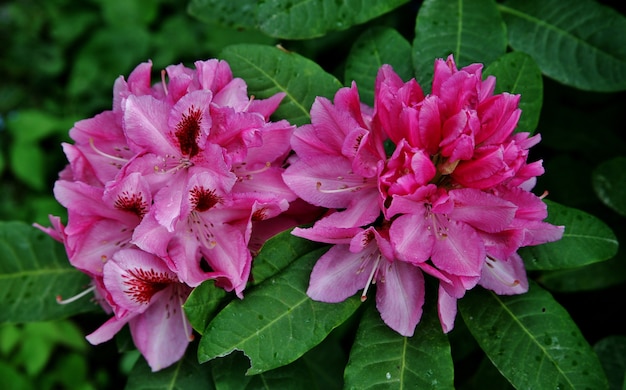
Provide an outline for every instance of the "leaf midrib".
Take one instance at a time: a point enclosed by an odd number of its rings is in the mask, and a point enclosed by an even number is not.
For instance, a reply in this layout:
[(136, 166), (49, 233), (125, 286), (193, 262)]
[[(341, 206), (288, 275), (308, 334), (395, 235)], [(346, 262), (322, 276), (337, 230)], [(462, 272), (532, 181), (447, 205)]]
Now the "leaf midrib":
[(302, 111), (306, 118), (310, 120), (310, 115), (308, 110), (295, 99), (293, 95), (274, 78), (268, 73), (263, 69), (259, 67), (245, 57), (236, 52), (233, 53), (243, 62), (247, 64), (259, 72), (274, 84), (278, 89), (286, 94), (290, 101), (292, 101), (297, 108)]
[(534, 342), (553, 365), (570, 386), (571, 388), (575, 388), (574, 384), (572, 383), (570, 379), (553, 358), (548, 352), (546, 348), (540, 343), (536, 339), (526, 326), (523, 325), (514, 314), (506, 305), (500, 298), (499, 296), (492, 292), (489, 292), (492, 296), (502, 308), (504, 312), (508, 314), (511, 318), (519, 327), (523, 332), (527, 334), (530, 340)]
[(507, 6), (502, 4), (497, 4), (497, 6), (501, 12), (515, 15), (532, 23), (553, 31), (560, 35), (567, 37), (575, 41), (581, 45), (587, 47), (612, 59), (618, 62), (622, 63), (626, 62), (622, 59), (617, 57), (612, 53), (606, 51), (601, 48), (594, 46), (588, 42), (554, 24), (549, 23), (532, 15)]

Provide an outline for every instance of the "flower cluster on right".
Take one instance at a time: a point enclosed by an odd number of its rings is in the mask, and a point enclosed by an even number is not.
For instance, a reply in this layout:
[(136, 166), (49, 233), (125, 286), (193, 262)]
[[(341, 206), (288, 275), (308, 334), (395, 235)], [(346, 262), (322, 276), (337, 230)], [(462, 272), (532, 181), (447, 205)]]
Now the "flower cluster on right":
[(519, 95), (494, 94), (495, 77), (482, 78), (482, 64), (472, 64), (459, 70), (451, 57), (436, 60), (431, 94), (425, 95), (416, 81), (403, 82), (390, 66), (384, 64), (377, 76), (373, 109), (361, 103), (356, 85), (340, 89), (332, 101), (318, 96), (311, 110), (311, 124), (296, 128), (290, 143), (295, 153), (283, 175), (286, 183), (302, 200), (330, 210), (310, 228), (297, 228), (292, 232), (297, 236), (334, 245), (317, 262), (312, 272), (307, 293), (313, 300), (339, 303), (362, 289), (363, 301), (371, 284), (376, 284), (376, 305), (385, 323), (403, 336), (412, 336), (421, 317), (425, 294), (424, 272), (439, 280), (438, 311), (443, 332), (453, 329), (457, 309), (456, 301), (478, 284), (499, 294), (519, 294), (527, 291), (528, 283), (523, 262), (517, 252), (519, 248), (559, 240), (565, 228), (544, 222), (547, 212), (545, 202), (531, 191), (543, 169), (541, 161), (527, 162), (529, 149), (540, 141), (540, 136), (515, 131), (520, 116)]

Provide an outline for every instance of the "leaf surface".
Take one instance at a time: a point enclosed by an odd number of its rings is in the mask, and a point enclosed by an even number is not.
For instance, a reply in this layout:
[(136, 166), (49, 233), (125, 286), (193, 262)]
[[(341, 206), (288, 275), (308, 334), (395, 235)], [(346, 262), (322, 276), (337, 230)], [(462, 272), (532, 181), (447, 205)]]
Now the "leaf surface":
[(505, 27), (494, 0), (458, 0), (454, 1), (444, 0), (426, 0), (421, 6), (418, 13), (415, 29), (415, 37), (413, 43), (413, 62), (417, 81), (425, 90), (429, 89), (432, 80), (434, 59), (439, 58), (446, 58), (452, 53), (458, 68), (474, 63), (488, 64), (504, 54), (507, 44)]
[(522, 112), (516, 131), (534, 133), (539, 121), (540, 114), (543, 101), (543, 83), (541, 70), (531, 57), (524, 53), (520, 52), (512, 52), (506, 54), (495, 61), (488, 66), (483, 73), (484, 76), (488, 75), (492, 75), (496, 77), (495, 94), (506, 92), (513, 94), (521, 94), (519, 106)]
[(606, 260), (612, 257), (617, 253), (618, 245), (617, 239), (610, 227), (596, 217), (580, 210), (568, 207), (549, 201), (545, 201), (548, 206), (548, 217), (546, 221), (556, 225), (565, 225), (565, 231), (561, 240), (531, 247), (520, 248), (519, 253), (523, 257), (527, 270), (549, 270), (573, 268)]
[(615, 11), (594, 1), (586, 0), (571, 2), (556, 0), (513, 0), (499, 6), (507, 27), (509, 43), (515, 50), (525, 52), (532, 56), (546, 75), (564, 84), (585, 90), (600, 91), (617, 91), (626, 89), (626, 47), (623, 43), (623, 38), (626, 34), (626, 18)]
[(525, 294), (510, 296), (499, 296), (487, 290), (476, 288), (468, 292), (458, 303), (461, 314), (468, 328), (481, 347), (501, 373), (518, 389), (577, 389), (581, 388), (606, 389), (608, 385), (598, 358), (564, 308), (558, 304), (550, 294), (532, 282), (529, 291)]
[(593, 171), (592, 178), (593, 187), (600, 200), (606, 205), (621, 215), (626, 217), (626, 157), (617, 157), (602, 163)]
[(234, 75), (243, 78), (248, 84), (248, 93), (259, 98), (266, 98), (283, 91), (286, 95), (280, 106), (275, 113), (275, 117), (287, 120), (296, 125), (300, 125), (310, 122), (310, 107), (317, 96), (332, 98), (337, 90), (342, 87), (341, 83), (333, 76), (327, 73), (318, 65), (314, 62), (293, 52), (289, 52), (278, 48), (264, 45), (246, 44), (228, 46), (221, 53), (221, 57), (229, 62)]
[(261, 373), (291, 363), (323, 340), (333, 329), (345, 321), (359, 306), (360, 302), (357, 297), (352, 297), (341, 303), (331, 304), (313, 301), (306, 294), (310, 272), (316, 260), (325, 252), (326, 247), (308, 253), (297, 260), (280, 274), (267, 280), (249, 292), (243, 300), (234, 300), (221, 311), (208, 326), (200, 342), (198, 356), (200, 362), (205, 362), (215, 358), (225, 356), (236, 350), (243, 351), (250, 360), (251, 364), (248, 375)]
[(337, 31), (346, 29), (356, 24), (363, 23), (390, 11), (407, 2), (409, 0), (355, 0), (347, 1), (325, 0), (266, 0), (259, 4), (257, 17), (261, 31), (273, 37), (289, 39), (307, 39), (321, 36), (331, 31)]
[(423, 316), (413, 337), (405, 337), (390, 329), (382, 320), (374, 305), (368, 305), (359, 326), (355, 342), (350, 353), (350, 359), (345, 371), (345, 389), (453, 389), (454, 369), (447, 336), (442, 332), (436, 313), (432, 310)]
[(410, 43), (395, 30), (387, 27), (373, 27), (365, 32), (355, 41), (347, 58), (345, 68), (345, 84), (350, 85), (352, 81), (356, 82), (362, 102), (373, 107), (375, 81), (379, 68), (384, 64), (390, 64), (394, 70), (404, 81), (408, 81), (412, 76), (411, 49)]
[(25, 322), (58, 319), (84, 312), (101, 310), (99, 306), (85, 297), (75, 302), (63, 305), (58, 304), (56, 300), (57, 295), (67, 299), (87, 289), (90, 281), (87, 276), (70, 265), (62, 245), (35, 228), (22, 222), (0, 222), (0, 322)]

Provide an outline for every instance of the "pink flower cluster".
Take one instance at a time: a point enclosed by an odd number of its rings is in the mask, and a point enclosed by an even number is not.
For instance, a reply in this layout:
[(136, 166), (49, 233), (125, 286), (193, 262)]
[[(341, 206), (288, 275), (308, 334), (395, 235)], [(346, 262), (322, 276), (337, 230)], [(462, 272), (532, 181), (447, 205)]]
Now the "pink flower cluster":
[(54, 192), (57, 199), (68, 211), (68, 223), (64, 227), (58, 217), (51, 217), (53, 228), (40, 228), (64, 243), (71, 264), (91, 277), (94, 290), (103, 308), (114, 316), (86, 338), (94, 345), (109, 340), (128, 323), (135, 344), (155, 371), (172, 364), (182, 357), (192, 336), (192, 329), (181, 308), (192, 288), (209, 279), (215, 280), (216, 285), (241, 296), (249, 277), (253, 250), (269, 236), (297, 224), (282, 214), (297, 197), (282, 181), (283, 164), (291, 149), (289, 142), (295, 127), (286, 121), (270, 122), (269, 118), (285, 95), (277, 94), (266, 100), (249, 99), (245, 82), (233, 76), (227, 63), (216, 60), (195, 62), (195, 70), (181, 65), (167, 67), (159, 84), (151, 85), (151, 63), (140, 64), (125, 81), (121, 76), (114, 84), (113, 109), (76, 123), (69, 133), (74, 143), (62, 145), (69, 164), (55, 184)]
[(439, 280), (438, 311), (443, 332), (453, 329), (457, 309), (456, 301), (478, 284), (499, 294), (518, 294), (527, 291), (528, 284), (522, 260), (517, 249), (560, 239), (564, 228), (546, 223), (547, 209), (541, 198), (530, 192), (543, 169), (541, 161), (527, 163), (529, 148), (539, 142), (540, 136), (514, 132), (520, 115), (519, 95), (494, 94), (495, 77), (482, 78), (482, 65), (474, 64), (458, 70), (451, 56), (436, 61), (431, 94), (425, 95), (415, 80), (404, 83), (388, 64), (380, 69), (376, 80), (374, 109), (360, 103), (356, 84), (338, 91), (332, 104), (327, 98), (317, 98), (311, 110), (311, 124), (296, 129), (291, 143), (296, 155), (283, 175), (285, 182), (298, 196), (312, 204), (330, 209), (328, 213), (310, 228), (295, 228), (294, 235), (334, 245), (319, 260), (313, 269), (307, 294), (313, 299), (326, 302), (340, 302), (362, 289), (363, 301), (371, 284), (377, 283), (376, 305), (385, 323), (400, 334), (411, 337), (421, 317), (424, 300), (424, 273)]
[[(530, 192), (537, 176), (543, 174), (542, 161), (527, 163), (529, 148), (539, 142), (539, 136), (514, 132), (520, 113), (518, 95), (494, 94), (495, 78), (483, 79), (478, 63), (459, 70), (451, 58), (436, 61), (432, 92), (426, 96), (415, 80), (404, 83), (387, 64), (380, 69), (376, 83), (374, 108), (361, 104), (356, 85), (338, 90), (333, 102), (319, 96), (311, 108), (311, 124), (296, 128), (284, 120), (269, 121), (285, 94), (277, 94), (263, 101), (249, 98), (244, 80), (234, 77), (225, 61), (196, 61), (194, 70), (181, 65), (166, 67), (161, 82), (151, 85), (151, 63), (140, 64), (127, 78), (115, 81), (113, 109), (76, 123), (69, 133), (74, 143), (62, 145), (69, 162), (53, 189), (57, 200), (69, 211), (65, 227), (59, 217), (51, 217), (52, 228), (38, 227), (64, 244), (71, 264), (92, 278), (92, 289), (101, 305), (112, 317), (86, 338), (93, 344), (106, 342), (128, 323), (135, 344), (155, 372), (182, 358), (193, 332), (181, 307), (194, 287), (207, 279), (242, 298), (251, 270), (252, 254), (271, 235), (311, 220), (307, 210), (328, 210), (311, 228), (294, 228), (296, 236), (334, 245), (315, 263), (307, 293), (314, 300), (338, 303), (362, 289), (363, 301), (371, 284), (377, 283), (376, 304), (384, 321), (400, 334), (411, 337), (420, 319), (424, 300), (424, 272), (439, 281), (438, 309), (443, 332), (451, 331), (456, 314), (456, 301), (477, 284), (501, 294), (523, 294), (529, 286), (518, 248), (560, 239), (564, 229), (544, 222), (548, 212), (541, 198)], [(304, 200), (316, 208), (294, 207)]]

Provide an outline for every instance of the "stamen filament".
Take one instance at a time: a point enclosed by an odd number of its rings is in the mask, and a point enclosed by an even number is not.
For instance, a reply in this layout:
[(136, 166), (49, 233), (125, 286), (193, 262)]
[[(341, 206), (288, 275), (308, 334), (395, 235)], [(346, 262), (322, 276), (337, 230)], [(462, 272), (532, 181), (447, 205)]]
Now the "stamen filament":
[(161, 70), (161, 80), (165, 95), (167, 96), (168, 94), (167, 84), (165, 79), (166, 75), (166, 71), (165, 70)]
[(366, 285), (363, 290), (361, 297), (361, 302), (365, 302), (367, 298), (367, 292), (370, 286), (376, 282), (374, 278), (377, 273), (378, 269), (378, 266), (381, 258), (379, 254), (376, 259), (374, 265), (370, 274), (367, 281)]
[(319, 192), (329, 194), (345, 192), (350, 191), (356, 192), (359, 191), (364, 188), (362, 185), (355, 186), (351, 187), (344, 185), (340, 188), (332, 190), (325, 189), (321, 189), (322, 184), (321, 182), (317, 182), (316, 184), (316, 188)]
[(91, 292), (95, 291), (95, 286), (92, 286), (87, 289), (79, 293), (72, 297), (65, 300), (64, 301), (60, 295), (56, 296), (57, 303), (63, 305), (71, 303), (85, 296)]
[[(181, 294), (178, 294), (178, 291), (176, 291), (178, 298), (180, 306), (180, 310), (179, 311), (181, 315), (183, 324), (187, 324), (187, 320), (184, 309), (183, 308), (184, 302), (182, 297)], [(194, 340), (194, 338), (193, 329), (191, 329), (189, 333), (186, 335), (188, 340), (190, 342)], [(187, 328), (186, 325), (185, 328)]]
[(93, 138), (90, 138), (89, 141), (90, 146), (97, 154), (102, 156), (106, 158), (108, 158), (124, 163), (128, 162), (128, 160), (123, 158), (111, 155), (104, 152), (100, 150), (94, 145)]

